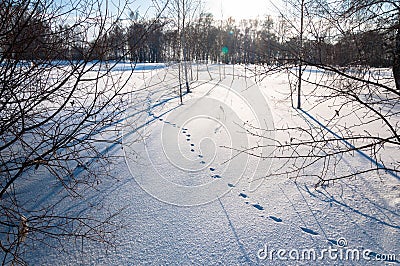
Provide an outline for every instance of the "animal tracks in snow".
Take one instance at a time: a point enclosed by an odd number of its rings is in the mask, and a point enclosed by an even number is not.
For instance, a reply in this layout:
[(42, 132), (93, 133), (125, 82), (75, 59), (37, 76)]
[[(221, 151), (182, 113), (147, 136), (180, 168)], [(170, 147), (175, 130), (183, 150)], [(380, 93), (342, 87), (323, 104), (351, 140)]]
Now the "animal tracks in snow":
[[(261, 205), (258, 203), (251, 203), (249, 202), (250, 198), (248, 195), (243, 192), (240, 192), (238, 195), (239, 197), (244, 199), (246, 200), (245, 203), (246, 205), (250, 205), (259, 211), (265, 211), (265, 208)], [(299, 228), (303, 231), (302, 232), (313, 236), (317, 236), (320, 234), (319, 233), (309, 228), (300, 226)], [(266, 217), (270, 219), (274, 222), (278, 224), (284, 223), (282, 222), (284, 221), (280, 218), (276, 216), (272, 215), (267, 216), (261, 215), (262, 218)], [(228, 184), (228, 186), (233, 187), (235, 187), (231, 184)]]
[(299, 228), (302, 230), (302, 231), (311, 235), (315, 235), (313, 236), (319, 235), (319, 233), (314, 231), (314, 230), (308, 228), (302, 227)]
[(282, 221), (282, 219), (274, 216), (269, 216), (269, 218), (278, 223), (281, 223)]
[[(189, 145), (189, 147), (188, 147), (191, 153), (195, 153), (197, 149), (195, 148), (197, 144), (193, 143), (191, 141), (192, 134), (189, 133), (189, 129), (187, 128), (181, 128), (181, 132), (184, 136), (185, 137), (187, 142), (191, 142)], [(210, 175), (211, 178), (216, 179), (221, 179), (222, 177), (221, 175), (213, 173), (217, 171), (217, 169), (213, 167), (209, 167)], [(203, 155), (201, 153), (196, 156), (200, 159), (202, 159), (199, 163), (203, 165), (207, 164), (207, 163)]]
[[(170, 125), (174, 127), (180, 128), (180, 132), (188, 144), (188, 150), (192, 153), (200, 152), (196, 155), (197, 159), (202, 160), (197, 162), (205, 166), (207, 163), (207, 159), (196, 147), (197, 146), (192, 140), (193, 136), (188, 128), (182, 127), (182, 128), (175, 124), (171, 122), (165, 120), (152, 114), (156, 118), (160, 121), (166, 124)], [(253, 208), (258, 212), (262, 212), (267, 211), (260, 203), (256, 202), (251, 202), (251, 199), (248, 194), (244, 193), (245, 192), (241, 192), (237, 195), (241, 198), (245, 200), (244, 203), (251, 206)], [(260, 217), (264, 218), (264, 217), (269, 219), (276, 224), (281, 224), (285, 222), (282, 219), (276, 216), (272, 215), (266, 215), (268, 216), (261, 215)], [(210, 166), (208, 170), (212, 179), (221, 179), (222, 177), (221, 175), (217, 174), (218, 170), (214, 167)], [(313, 236), (318, 236), (319, 233), (309, 228), (302, 226), (297, 227), (304, 233)], [(236, 187), (234, 184), (229, 183), (226, 185), (232, 189)]]
[[(207, 162), (208, 157), (206, 159), (197, 146), (192, 140), (192, 132), (191, 134), (189, 128), (185, 127), (178, 126), (178, 125), (160, 117), (151, 112), (149, 112), (149, 116), (152, 116), (153, 118), (158, 120), (164, 123), (179, 129), (178, 133), (179, 135), (179, 133), (183, 135), (183, 139), (185, 139), (188, 144), (188, 151), (190, 151), (190, 153), (194, 153), (199, 152), (196, 157), (195, 163), (196, 162), (202, 164), (200, 165), (205, 165), (213, 163), (211, 161)], [(216, 168), (214, 167), (209, 167), (208, 169), (210, 178), (213, 179), (219, 179), (223, 178)]]
[[(158, 120), (162, 122), (178, 128), (180, 128), (180, 132), (186, 140), (188, 144), (188, 149), (191, 153), (200, 152), (200, 153), (196, 155), (197, 159), (200, 159), (199, 163), (203, 165), (207, 165), (207, 158), (196, 148), (196, 144), (192, 142), (192, 137), (193, 137), (188, 128), (181, 128), (177, 125), (158, 117), (153, 114), (154, 118), (159, 118)], [(237, 195), (241, 198), (245, 200), (244, 203), (251, 206), (258, 212), (262, 212), (267, 211), (260, 203), (256, 202), (251, 202), (251, 199), (248, 194), (244, 193), (245, 192), (241, 192)], [(265, 216), (260, 214), (260, 217), (264, 218), (264, 217), (269, 219), (273, 222), (277, 224), (282, 224), (285, 222), (280, 218), (273, 215), (269, 215)], [(223, 177), (217, 173), (217, 169), (211, 166), (207, 168), (212, 179), (219, 179)], [(311, 229), (303, 226), (299, 226), (299, 227), (303, 233), (313, 236), (318, 236), (319, 234), (318, 232)], [(236, 187), (234, 184), (229, 183), (226, 185), (232, 189)]]
[(240, 193), (239, 196), (243, 198), (248, 198), (248, 196), (246, 194), (242, 193)]
[(264, 210), (264, 207), (258, 204), (252, 204), (252, 206), (261, 211)]
[[(252, 203), (250, 204), (248, 200), (251, 198), (246, 194), (243, 192), (241, 192), (237, 195), (240, 197), (244, 199), (246, 199), (245, 204), (247, 205), (251, 204), (250, 205), (259, 211), (264, 211), (265, 209), (263, 206), (258, 203)], [(283, 221), (281, 218), (274, 216), (271, 215), (267, 217), (269, 218), (275, 222), (278, 223), (282, 223)], [(231, 184), (228, 184), (228, 186), (233, 187), (235, 187)], [(262, 217), (264, 217), (264, 215), (259, 216)]]

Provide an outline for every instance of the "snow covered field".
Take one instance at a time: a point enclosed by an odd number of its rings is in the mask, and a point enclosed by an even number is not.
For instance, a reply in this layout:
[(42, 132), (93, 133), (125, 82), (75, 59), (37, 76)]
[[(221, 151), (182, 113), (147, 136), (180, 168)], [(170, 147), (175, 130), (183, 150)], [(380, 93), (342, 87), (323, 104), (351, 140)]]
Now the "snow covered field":
[[(193, 67), (192, 93), (185, 94), (182, 106), (178, 95), (177, 66), (159, 67), (152, 71), (145, 67), (134, 72), (129, 83), (132, 88), (144, 88), (128, 99), (133, 103), (117, 126), (121, 130), (122, 142), (105, 144), (104, 151), (119, 158), (110, 168), (113, 178), (98, 185), (98, 191), (88, 192), (80, 205), (64, 206), (66, 212), (97, 213), (95, 209), (86, 206), (102, 206), (106, 209), (122, 211), (116, 218), (121, 227), (115, 234), (115, 247), (107, 248), (101, 243), (92, 242), (62, 243), (68, 252), (61, 253), (41, 243), (30, 243), (24, 255), (30, 265), (217, 265), (258, 265), (382, 265), (391, 263), (376, 261), (388, 254), (394, 263), (400, 263), (400, 185), (398, 176), (387, 174), (383, 180), (372, 172), (350, 180), (339, 180), (329, 186), (315, 188), (315, 179), (303, 178), (295, 180), (273, 175), (282, 166), (269, 159), (260, 159), (234, 150), (260, 146), (252, 152), (269, 156), (272, 152), (268, 138), (284, 139), (288, 137), (271, 132), (261, 138), (246, 133), (245, 126), (249, 124), (262, 129), (272, 129), (288, 125), (294, 127), (311, 125), (320, 127), (317, 121), (339, 134), (341, 125), (332, 126), (327, 124), (336, 111), (329, 104), (315, 109), (310, 98), (302, 105), (308, 116), (291, 108), (287, 77), (284, 73), (274, 74), (256, 83), (254, 77), (244, 77), (244, 66), (212, 66)], [(32, 210), (55, 199), (61, 189), (55, 185), (40, 187), (41, 183), (32, 182), (20, 188), (19, 193), (26, 192)], [(346, 172), (372, 162), (358, 153), (342, 158), (338, 171)], [(395, 162), (399, 151), (388, 147), (387, 156)], [(29, 175), (40, 175), (40, 169)], [(124, 71), (126, 66), (122, 66), (115, 71)], [(314, 165), (316, 173), (322, 165)], [(340, 113), (352, 113), (351, 108)], [(305, 91), (313, 89), (305, 85)], [(106, 214), (98, 213), (99, 218)], [(61, 243), (53, 242), (55, 247)]]

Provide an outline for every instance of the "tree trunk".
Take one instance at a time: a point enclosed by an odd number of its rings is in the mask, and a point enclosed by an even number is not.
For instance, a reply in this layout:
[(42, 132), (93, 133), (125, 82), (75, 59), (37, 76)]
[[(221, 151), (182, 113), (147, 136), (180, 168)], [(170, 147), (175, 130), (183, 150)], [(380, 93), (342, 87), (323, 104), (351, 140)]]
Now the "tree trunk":
[(393, 75), (394, 77), (397, 90), (398, 91), (400, 92), (400, 9), (398, 15), (399, 19), (397, 27), (396, 41), (395, 45), (394, 54), (393, 71)]

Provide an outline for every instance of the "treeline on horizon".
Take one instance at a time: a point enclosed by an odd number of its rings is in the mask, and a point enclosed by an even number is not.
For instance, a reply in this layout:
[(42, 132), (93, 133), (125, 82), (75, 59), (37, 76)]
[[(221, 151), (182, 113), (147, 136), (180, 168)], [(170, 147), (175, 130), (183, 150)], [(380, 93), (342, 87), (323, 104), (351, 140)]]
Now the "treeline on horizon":
[[(51, 26), (48, 21), (42, 21), (38, 18), (20, 19), (20, 24), (28, 23), (23, 27), (1, 33), (3, 37), (0, 43), (0, 50), (2, 59), (47, 61), (56, 60), (128, 60), (136, 62), (166, 62), (183, 60), (201, 62), (219, 62), (233, 64), (280, 64), (293, 62), (297, 60), (300, 51), (299, 38), (291, 33), (290, 25), (283, 19), (274, 21), (270, 16), (263, 19), (256, 19), (236, 21), (232, 18), (221, 21), (215, 20), (212, 14), (207, 13), (190, 22), (182, 31), (172, 26), (171, 20), (164, 18), (149, 20), (139, 20), (133, 15), (127, 20), (117, 22), (109, 30), (93, 41), (88, 40), (88, 33), (82, 28), (65, 25)], [(353, 66), (364, 65), (374, 67), (390, 67), (393, 62), (392, 48), (395, 44), (395, 30), (389, 31), (372, 30), (345, 34), (335, 38), (331, 36), (307, 37), (303, 40), (302, 59), (310, 64), (321, 64), (343, 66)]]

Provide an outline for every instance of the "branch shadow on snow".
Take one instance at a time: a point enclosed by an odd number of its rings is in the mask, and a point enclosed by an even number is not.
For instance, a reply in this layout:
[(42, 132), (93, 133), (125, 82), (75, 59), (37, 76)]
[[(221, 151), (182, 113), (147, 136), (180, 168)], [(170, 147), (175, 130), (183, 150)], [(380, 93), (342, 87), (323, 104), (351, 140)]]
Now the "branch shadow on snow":
[(361, 157), (365, 159), (375, 166), (377, 170), (380, 169), (384, 171), (388, 174), (400, 180), (400, 176), (396, 173), (388, 169), (382, 164), (377, 161), (364, 152), (358, 149), (352, 144), (344, 138), (331, 130), (331, 129), (326, 126), (309, 113), (306, 111), (302, 109), (301, 108), (298, 112), (302, 115), (305, 120), (311, 119), (314, 122), (334, 136), (336, 138), (345, 144), (349, 149), (353, 150), (358, 153)]
[(239, 248), (243, 255), (243, 257), (246, 261), (247, 264), (250, 265), (254, 263), (249, 257), (247, 252), (243, 244), (242, 244), (235, 228), (233, 225), (228, 213), (225, 208), (225, 207), (222, 203), (221, 199), (219, 198), (218, 200), (224, 213), (226, 217), (233, 234), (239, 247)]
[[(157, 116), (153, 115), (147, 122), (140, 125), (134, 129), (127, 132), (118, 138), (115, 142), (111, 143), (105, 147), (100, 150), (97, 156), (90, 159), (83, 164), (83, 166), (77, 166), (74, 170), (71, 176), (66, 176), (63, 178), (64, 182), (68, 183), (71, 178), (75, 178), (82, 174), (99, 159), (113, 151), (122, 145), (122, 139), (126, 138), (134, 134), (139, 130), (162, 118), (162, 117), (180, 107), (182, 105), (178, 105), (165, 111)], [(35, 210), (40, 209), (45, 204), (49, 202), (53, 198), (59, 196), (59, 195), (65, 187), (61, 182), (57, 182), (52, 189), (46, 191), (48, 192), (39, 198), (32, 202), (33, 204), (30, 209)], [(141, 114), (149, 114), (152, 110), (161, 105), (165, 104), (174, 99), (179, 98), (179, 96), (175, 97), (167, 98), (162, 101), (150, 106), (151, 107), (138, 112), (136, 112), (116, 121), (109, 125), (104, 126), (100, 130), (90, 133), (90, 137), (91, 136), (98, 134), (105, 130), (109, 127), (117, 124), (121, 124), (128, 119)], [(100, 195), (106, 194), (113, 190), (114, 190), (113, 186), (106, 186), (104, 190), (97, 191), (97, 194)], [(72, 207), (69, 207), (66, 209), (70, 210), (71, 208), (75, 209), (82, 204), (77, 204)], [(43, 179), (39, 181), (43, 184)], [(99, 197), (100, 202), (101, 201), (102, 197)]]

